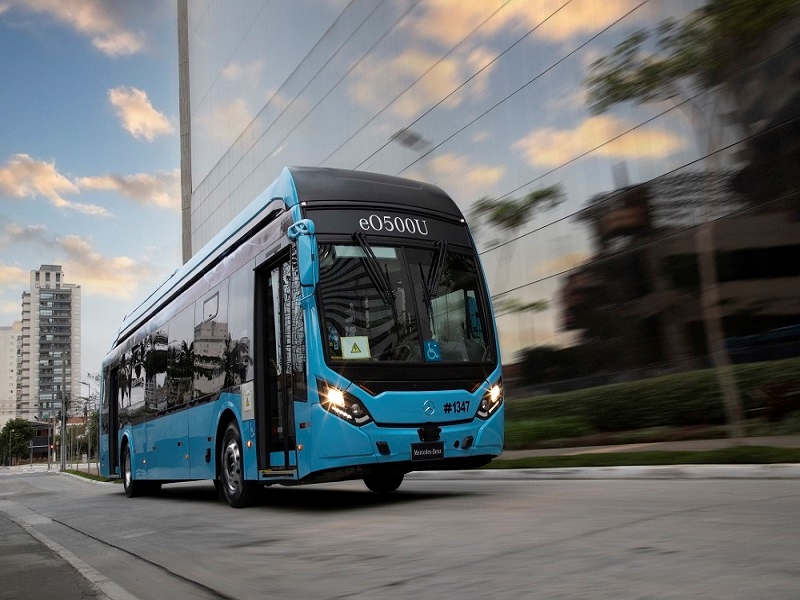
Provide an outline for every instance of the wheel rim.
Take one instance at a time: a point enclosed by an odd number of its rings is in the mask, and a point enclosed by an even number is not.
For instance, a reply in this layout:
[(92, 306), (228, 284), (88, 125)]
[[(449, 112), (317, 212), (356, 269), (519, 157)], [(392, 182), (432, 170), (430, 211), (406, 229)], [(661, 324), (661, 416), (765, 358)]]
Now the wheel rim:
[(124, 469), (124, 484), (126, 488), (130, 487), (132, 479), (132, 470), (131, 463), (130, 452), (126, 450), (125, 454), (123, 471)]
[(235, 439), (229, 441), (224, 451), (223, 460), (223, 470), (226, 488), (231, 495), (235, 495), (240, 488), (242, 475), (241, 471), (242, 467), (241, 451), (239, 445)]

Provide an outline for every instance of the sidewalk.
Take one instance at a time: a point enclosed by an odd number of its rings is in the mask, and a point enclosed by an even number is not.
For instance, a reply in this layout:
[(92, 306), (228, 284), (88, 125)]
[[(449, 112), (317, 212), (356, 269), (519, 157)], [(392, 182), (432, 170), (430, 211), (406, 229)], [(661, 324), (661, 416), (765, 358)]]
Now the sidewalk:
[(57, 552), (46, 545), (45, 541), (35, 537), (32, 531), (15, 522), (0, 510), (0, 537), (3, 541), (0, 564), (0, 594), (2, 598), (31, 600), (57, 598), (61, 600), (84, 600), (88, 598), (106, 598), (84, 575)]
[(658, 451), (706, 451), (741, 446), (758, 446), (788, 448), (800, 448), (800, 435), (788, 436), (750, 437), (737, 439), (729, 438), (693, 440), (686, 441), (642, 443), (618, 445), (576, 447), (527, 450), (512, 450), (506, 451), (498, 458), (510, 460), (520, 458), (547, 456), (567, 456), (619, 452)]

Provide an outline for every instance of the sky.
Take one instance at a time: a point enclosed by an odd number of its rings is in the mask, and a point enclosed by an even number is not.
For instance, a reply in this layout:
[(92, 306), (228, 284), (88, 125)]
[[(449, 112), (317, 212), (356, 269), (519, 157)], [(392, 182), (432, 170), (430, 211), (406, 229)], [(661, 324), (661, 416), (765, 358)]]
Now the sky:
[[(177, 23), (176, 0), (0, 0), (0, 326), (21, 319), (21, 293), (29, 287), (29, 273), (44, 264), (62, 264), (67, 282), (82, 285), (82, 373), (96, 373), (123, 318), (181, 264)], [(319, 136), (315, 128), (327, 113), (320, 108), (292, 138), (296, 153), (277, 140), (277, 162), (362, 168), (434, 181), (452, 194), (464, 211), (481, 196), (519, 195), (554, 182), (562, 185), (569, 201), (545, 216), (552, 222), (576, 211), (594, 194), (614, 189), (613, 166), (624, 162), (631, 182), (643, 181), (690, 162), (687, 139), (674, 112), (641, 127), (632, 127), (661, 112), (663, 107), (625, 107), (600, 115), (589, 114), (582, 82), (588, 64), (609, 50), (633, 28), (655, 24), (675, 10), (689, 10), (694, 2), (607, 0), (600, 9), (594, 0), (572, 0), (562, 12), (553, 1), (512, 0), (490, 20), (485, 3), (450, 0), (420, 4), (332, 91), (328, 107), (352, 106), (335, 113), (332, 136)], [(276, 87), (295, 65), (285, 54), (271, 65), (261, 43), (236, 48), (236, 59), (218, 75), (226, 103), (214, 107), (227, 137), (215, 144), (214, 131), (203, 132), (203, 102), (193, 123), (195, 138), (210, 142), (193, 149), (193, 176), (200, 181), (271, 95), (281, 96), (260, 78), (269, 71)], [(526, 237), (514, 255), (504, 250), (483, 254), (493, 294), (521, 287), (525, 302), (558, 296), (558, 282), (550, 278), (539, 286), (519, 286), (586, 261), (589, 240), (577, 234), (574, 222), (565, 222), (544, 235)], [(296, 33), (327, 16), (331, 21), (345, 5), (333, 0), (287, 32), (270, 17), (254, 39), (284, 33), (289, 40), (281, 48), (316, 40), (323, 28), (305, 37)], [(518, 319), (500, 321), (501, 336), (519, 346), (559, 336), (556, 302), (546, 314), (537, 316), (537, 331), (523, 337)], [(409, 169), (396, 171), (414, 152), (386, 142), (394, 132), (410, 124), (438, 145)], [(626, 22), (582, 51), (571, 54), (586, 39), (629, 12)], [(517, 263), (518, 281), (508, 278), (513, 257)], [(236, 26), (230, 13), (219, 29)], [(377, 120), (366, 118), (389, 101)], [(288, 13), (303, 11), (294, 4), (283, 4)], [(291, 105), (298, 111), (305, 110), (302, 98)], [(538, 72), (534, 85), (519, 86)], [(392, 77), (374, 78), (374, 72), (391, 73)], [(569, 55), (558, 69), (548, 68)], [(426, 106), (442, 105), (428, 114)], [(332, 67), (325, 76), (339, 75)]]
[(45, 264), (62, 265), (66, 282), (82, 286), (82, 373), (96, 373), (125, 314), (181, 264), (179, 108), (176, 2), (172, 0), (129, 1), (125, 0), (0, 0), (0, 326), (21, 319), (21, 295), (29, 286), (30, 272)]

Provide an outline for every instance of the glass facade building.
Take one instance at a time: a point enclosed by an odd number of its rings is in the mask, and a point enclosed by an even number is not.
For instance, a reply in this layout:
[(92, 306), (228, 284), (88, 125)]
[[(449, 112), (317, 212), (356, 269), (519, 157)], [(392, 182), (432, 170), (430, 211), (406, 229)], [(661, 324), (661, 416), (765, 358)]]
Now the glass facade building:
[(600, 381), (708, 366), (713, 345), (708, 322), (718, 324), (717, 335), (735, 363), (799, 355), (800, 351), (800, 23), (792, 3), (767, 3), (755, 16), (740, 8), (718, 15), (721, 4), (693, 0), (574, 0), (470, 2), (446, 0), (189, 2), (179, 1), (184, 260), (197, 250), (269, 184), (286, 165), (325, 166), (373, 171), (423, 180), (443, 187), (469, 216), (493, 296), (505, 365), (526, 361), (529, 367), (507, 375), (529, 385)]

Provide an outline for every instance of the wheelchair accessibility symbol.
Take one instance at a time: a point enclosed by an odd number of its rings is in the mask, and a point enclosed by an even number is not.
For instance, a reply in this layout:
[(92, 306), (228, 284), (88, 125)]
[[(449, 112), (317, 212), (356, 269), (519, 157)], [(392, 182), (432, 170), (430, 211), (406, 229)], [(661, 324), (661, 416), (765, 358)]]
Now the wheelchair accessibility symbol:
[(441, 356), (438, 341), (432, 339), (430, 340), (424, 340), (424, 347), (425, 357), (426, 361), (431, 362), (441, 361)]

